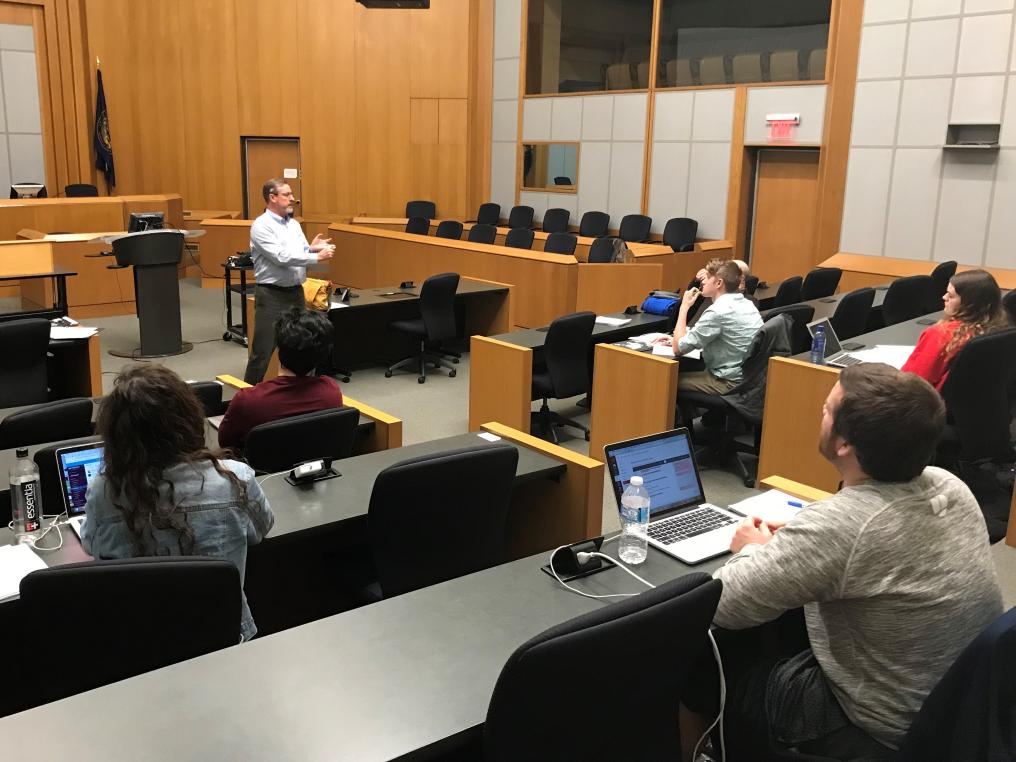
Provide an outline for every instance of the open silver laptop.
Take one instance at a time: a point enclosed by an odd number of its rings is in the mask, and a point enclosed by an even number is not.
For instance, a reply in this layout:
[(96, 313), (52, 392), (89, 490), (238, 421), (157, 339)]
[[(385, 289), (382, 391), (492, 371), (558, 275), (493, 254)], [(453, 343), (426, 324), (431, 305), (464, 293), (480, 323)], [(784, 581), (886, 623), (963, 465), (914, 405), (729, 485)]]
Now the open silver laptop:
[(845, 367), (863, 362), (844, 350), (829, 319), (823, 318), (806, 324), (810, 334), (814, 338), (817, 327), (821, 325), (825, 330), (825, 360), (826, 364), (837, 367)]
[(80, 538), (81, 526), (84, 520), (87, 488), (102, 468), (104, 452), (104, 443), (100, 441), (64, 447), (55, 451), (61, 490), (65, 510), (68, 516), (68, 523)]
[(604, 449), (614, 491), (619, 509), (622, 495), (632, 476), (641, 475), (651, 499), (648, 543), (688, 564), (695, 564), (728, 552), (737, 523), (743, 518), (740, 514), (706, 503), (688, 430), (683, 428), (607, 445)]

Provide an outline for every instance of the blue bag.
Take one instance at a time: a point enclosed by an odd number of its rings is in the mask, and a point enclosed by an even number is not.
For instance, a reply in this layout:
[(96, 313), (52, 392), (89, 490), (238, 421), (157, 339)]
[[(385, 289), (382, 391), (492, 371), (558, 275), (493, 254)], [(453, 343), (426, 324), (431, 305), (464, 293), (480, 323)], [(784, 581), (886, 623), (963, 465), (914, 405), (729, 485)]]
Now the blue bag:
[(676, 316), (680, 303), (680, 298), (649, 295), (643, 302), (640, 309), (646, 313), (672, 317)]

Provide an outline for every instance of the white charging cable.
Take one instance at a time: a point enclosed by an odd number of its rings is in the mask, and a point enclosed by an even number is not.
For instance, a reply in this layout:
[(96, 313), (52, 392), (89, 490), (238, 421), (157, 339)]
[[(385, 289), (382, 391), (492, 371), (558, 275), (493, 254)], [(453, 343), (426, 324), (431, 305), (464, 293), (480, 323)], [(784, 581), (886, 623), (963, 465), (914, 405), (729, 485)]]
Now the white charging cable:
[[(554, 566), (554, 554), (570, 545), (562, 545), (552, 551), (548, 566), (555, 579), (565, 588), (584, 597), (595, 599), (622, 597), (631, 597), (639, 593), (592, 594), (582, 591), (566, 583), (558, 574)], [(575, 555), (581, 563), (594, 556), (605, 559), (615, 566), (622, 569), (649, 587), (656, 587), (645, 580), (609, 556), (597, 552), (591, 553), (581, 552)]]
[[(52, 518), (51, 522), (39, 535), (35, 536), (30, 535), (25, 538), (25, 542), (40, 552), (49, 552), (61, 549), (63, 545), (63, 535), (58, 523), (61, 517), (65, 515), (64, 513), (54, 515), (42, 516), (43, 523), (46, 518)], [(55, 528), (58, 536), (58, 544), (54, 547), (41, 547), (37, 544), (50, 533)], [(8, 523), (8, 528), (12, 531), (15, 529), (13, 520)]]
[(692, 761), (697, 758), (700, 746), (714, 728), (718, 726), (721, 762), (725, 762), (725, 748), (724, 727), (723, 723), (725, 706), (726, 692), (725, 678), (720, 653), (711, 629), (707, 633), (716, 663), (719, 676), (719, 688), (720, 692), (719, 701), (720, 708), (717, 717), (703, 733), (693, 750)]
[(258, 480), (257, 482), (259, 486), (263, 486), (265, 482), (277, 476), (290, 473), (290, 470), (283, 470), (283, 471), (272, 473), (265, 476)]

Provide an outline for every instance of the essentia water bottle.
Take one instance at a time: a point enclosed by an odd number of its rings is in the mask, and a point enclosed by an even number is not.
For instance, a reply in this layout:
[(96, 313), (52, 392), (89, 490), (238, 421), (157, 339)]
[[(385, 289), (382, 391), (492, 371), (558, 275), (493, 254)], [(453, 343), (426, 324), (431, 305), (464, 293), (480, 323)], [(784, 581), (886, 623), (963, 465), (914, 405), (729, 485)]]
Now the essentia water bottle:
[(42, 511), (39, 470), (34, 461), (29, 458), (27, 448), (16, 450), (17, 459), (10, 469), (10, 494), (15, 538), (18, 543), (33, 541), (40, 533), (42, 521)]
[(619, 545), (619, 555), (622, 561), (629, 564), (640, 564), (647, 558), (647, 529), (649, 520), (650, 498), (649, 494), (643, 485), (643, 477), (633, 476), (622, 496), (620, 514), (622, 529)]

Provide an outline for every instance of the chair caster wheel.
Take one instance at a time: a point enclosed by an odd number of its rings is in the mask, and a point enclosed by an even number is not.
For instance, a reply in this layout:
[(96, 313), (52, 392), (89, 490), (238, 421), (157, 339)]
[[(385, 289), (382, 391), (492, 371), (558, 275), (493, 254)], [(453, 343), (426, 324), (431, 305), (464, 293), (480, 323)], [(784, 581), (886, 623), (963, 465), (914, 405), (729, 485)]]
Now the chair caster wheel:
[(455, 358), (453, 358), (452, 361), (453, 364), (457, 364), (460, 362), (459, 359)]
[(590, 434), (589, 432), (585, 432), (584, 435), (584, 437), (587, 442), (590, 441)]
[(454, 370), (450, 370), (449, 374), (448, 374), (450, 378), (452, 378), (456, 377), (457, 373), (457, 371), (453, 369)]
[(756, 480), (753, 478), (745, 478), (743, 481), (744, 486), (747, 488), (754, 488), (756, 485)]
[(342, 381), (345, 383), (349, 383), (351, 379), (350, 378), (349, 376), (346, 376), (342, 378)]
[(420, 376), (419, 378), (418, 376), (418, 383), (421, 384), (425, 383), (426, 378), (424, 376)]
[(384, 374), (386, 378), (391, 378), (393, 374), (392, 375), (392, 371), (388, 370), (390, 371), (385, 371), (385, 374)]
[(227, 332), (224, 333), (222, 337), (223, 341), (229, 342), (230, 341), (232, 337), (231, 333), (227, 331)]

